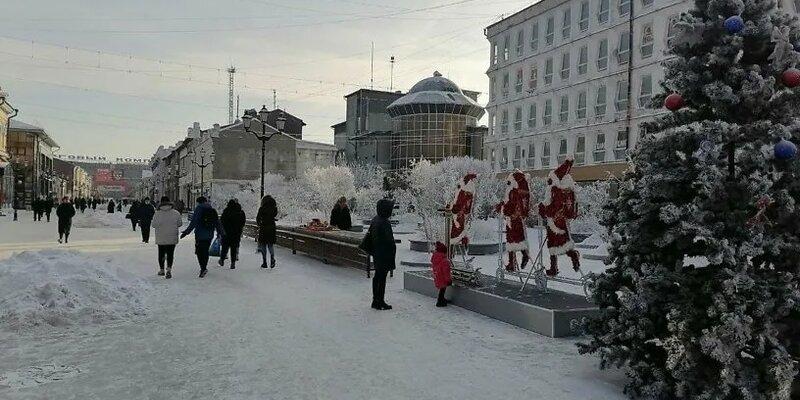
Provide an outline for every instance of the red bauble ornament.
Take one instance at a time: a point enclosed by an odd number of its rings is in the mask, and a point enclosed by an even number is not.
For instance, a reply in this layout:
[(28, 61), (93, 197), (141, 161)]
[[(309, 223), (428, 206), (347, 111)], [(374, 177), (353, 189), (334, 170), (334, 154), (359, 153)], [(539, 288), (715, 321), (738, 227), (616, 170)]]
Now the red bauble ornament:
[(800, 83), (800, 71), (796, 68), (790, 68), (783, 72), (781, 77), (784, 85), (790, 88), (797, 87)]
[(677, 93), (672, 93), (666, 97), (665, 102), (664, 100), (664, 105), (668, 110), (672, 111), (676, 111), (683, 107), (684, 101), (681, 95)]

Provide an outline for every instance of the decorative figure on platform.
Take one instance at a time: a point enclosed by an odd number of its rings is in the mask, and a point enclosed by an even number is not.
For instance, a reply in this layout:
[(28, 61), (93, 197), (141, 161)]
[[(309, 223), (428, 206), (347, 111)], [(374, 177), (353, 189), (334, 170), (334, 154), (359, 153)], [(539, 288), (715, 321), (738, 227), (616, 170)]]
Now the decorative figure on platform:
[(496, 211), (504, 217), (506, 238), (506, 250), (508, 253), (508, 264), (505, 266), (507, 271), (512, 272), (517, 270), (516, 256), (515, 252), (520, 251), (522, 255), (520, 268), (524, 269), (530, 259), (529, 254), (529, 249), (526, 237), (525, 220), (528, 218), (530, 210), (530, 196), (528, 180), (528, 176), (519, 170), (517, 170), (508, 175), (506, 194), (504, 200), (496, 206)]
[(573, 164), (573, 160), (570, 155), (558, 168), (548, 174), (549, 199), (538, 205), (540, 216), (546, 220), (547, 245), (550, 256), (550, 268), (546, 272), (548, 276), (556, 276), (558, 272), (557, 256), (565, 254), (569, 256), (576, 272), (580, 270), (580, 255), (576, 250), (569, 231), (569, 220), (577, 218), (577, 207), (574, 190), (575, 183), (570, 173)]
[(473, 173), (469, 173), (459, 182), (456, 193), (452, 202), (447, 207), (453, 214), (452, 223), (450, 229), (449, 245), (459, 245), (467, 246), (469, 240), (467, 236), (468, 225), (474, 202), (474, 197), (476, 186), (476, 179), (477, 175)]

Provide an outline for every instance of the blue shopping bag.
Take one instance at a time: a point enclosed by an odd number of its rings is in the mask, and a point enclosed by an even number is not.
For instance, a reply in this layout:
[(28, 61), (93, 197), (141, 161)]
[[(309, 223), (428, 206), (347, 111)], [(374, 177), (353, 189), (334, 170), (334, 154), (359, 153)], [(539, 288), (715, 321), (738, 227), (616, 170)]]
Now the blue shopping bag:
[(220, 236), (218, 235), (213, 241), (210, 248), (209, 253), (210, 256), (219, 257), (221, 254), (221, 249)]

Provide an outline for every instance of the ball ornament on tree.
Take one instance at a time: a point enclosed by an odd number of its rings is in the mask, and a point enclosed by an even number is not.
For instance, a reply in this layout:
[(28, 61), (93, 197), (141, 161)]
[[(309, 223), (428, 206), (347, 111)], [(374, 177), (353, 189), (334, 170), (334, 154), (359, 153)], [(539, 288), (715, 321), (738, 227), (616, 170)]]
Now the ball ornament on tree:
[(744, 29), (745, 25), (743, 20), (739, 15), (735, 15), (728, 18), (724, 21), (724, 26), (728, 33), (732, 34), (736, 34), (740, 32)]
[(684, 102), (683, 98), (680, 94), (676, 93), (672, 93), (665, 98), (664, 104), (665, 108), (671, 111), (676, 111), (680, 109), (684, 106)]
[(781, 79), (784, 85), (790, 88), (796, 87), (800, 85), (800, 71), (796, 68), (792, 67), (783, 72), (781, 76)]
[(796, 158), (797, 154), (797, 146), (792, 142), (785, 139), (781, 139), (774, 147), (775, 158), (779, 160), (791, 160)]

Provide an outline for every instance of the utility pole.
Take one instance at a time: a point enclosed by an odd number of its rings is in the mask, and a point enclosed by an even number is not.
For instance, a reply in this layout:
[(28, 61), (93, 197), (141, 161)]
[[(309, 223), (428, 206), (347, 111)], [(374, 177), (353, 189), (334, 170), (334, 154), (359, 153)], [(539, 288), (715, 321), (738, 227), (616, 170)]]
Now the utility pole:
[(390, 91), (394, 90), (393, 89), (393, 72), (394, 68), (395, 58), (396, 57), (392, 56), (390, 58)]
[(231, 66), (227, 70), (229, 77), (229, 92), (228, 96), (229, 104), (229, 113), (228, 120), (229, 124), (234, 123), (234, 75), (236, 71), (235, 67)]
[(370, 90), (374, 89), (374, 42), (371, 42), (371, 54), (370, 75)]
[(276, 109), (277, 109), (277, 96), (276, 91), (277, 90), (273, 89), (273, 110)]

